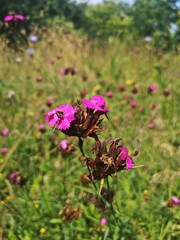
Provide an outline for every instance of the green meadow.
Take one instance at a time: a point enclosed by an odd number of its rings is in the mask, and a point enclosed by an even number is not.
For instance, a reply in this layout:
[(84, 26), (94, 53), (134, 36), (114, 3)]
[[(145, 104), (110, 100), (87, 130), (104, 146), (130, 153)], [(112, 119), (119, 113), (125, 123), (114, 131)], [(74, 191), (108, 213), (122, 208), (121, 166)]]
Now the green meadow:
[[(8, 48), (2, 43), (0, 47), (0, 131), (8, 127), (9, 131), (8, 136), (0, 136), (0, 239), (6, 240), (74, 240), (178, 240), (180, 231), (179, 212), (179, 206), (174, 205), (171, 200), (173, 196), (179, 197), (179, 153), (179, 141), (180, 137), (179, 126), (180, 109), (179, 104), (180, 71), (179, 67), (180, 57), (177, 53), (160, 51), (154, 48), (152, 43), (143, 41), (132, 45), (122, 43), (113, 38), (104, 43), (89, 39), (72, 31), (65, 33), (60, 30), (53, 31), (49, 29), (36, 43), (29, 42), (29, 47), (35, 51), (32, 56), (27, 54), (26, 47), (22, 47), (18, 52)], [(111, 139), (122, 138), (122, 144), (128, 147), (131, 154), (136, 150), (140, 152), (134, 159), (134, 169), (121, 171), (107, 178), (109, 182), (96, 180), (96, 190), (93, 183), (83, 183), (82, 178), (83, 174), (88, 174), (88, 170), (84, 163), (78, 159), (82, 156), (78, 146), (78, 138), (67, 136), (56, 129), (51, 128), (45, 121), (45, 114), (53, 108), (67, 103), (74, 104), (84, 98), (88, 99), (96, 95), (103, 96), (109, 109), (108, 118), (104, 117), (102, 124), (104, 128), (98, 135), (99, 139), (107, 141)], [(62, 154), (59, 148), (60, 140), (67, 139), (73, 146), (75, 150), (70, 154)], [(92, 148), (94, 140), (88, 137), (84, 139), (84, 155), (93, 157)], [(76, 70), (74, 74), (63, 75), (61, 70), (65, 67), (72, 67)], [(148, 90), (151, 85), (158, 87), (154, 92)], [(10, 177), (13, 172), (17, 175), (13, 182)], [(53, 100), (52, 106), (48, 106), (48, 98)], [(8, 148), (8, 153), (2, 153), (2, 148)], [(101, 218), (106, 218), (106, 223), (102, 225)], [(44, 124), (43, 130), (39, 129), (39, 124)], [(37, 76), (42, 76), (42, 80), (38, 81)], [(98, 196), (100, 186), (102, 190)]]

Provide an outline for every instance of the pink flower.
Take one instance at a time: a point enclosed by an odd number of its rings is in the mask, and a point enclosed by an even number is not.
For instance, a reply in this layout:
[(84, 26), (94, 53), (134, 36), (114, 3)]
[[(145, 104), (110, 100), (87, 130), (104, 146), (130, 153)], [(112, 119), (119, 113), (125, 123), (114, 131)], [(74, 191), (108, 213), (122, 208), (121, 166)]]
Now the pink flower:
[(14, 179), (16, 174), (14, 173), (16, 172), (13, 172), (9, 174), (9, 178), (12, 182)]
[(51, 126), (52, 127), (56, 127), (60, 130), (66, 130), (70, 127), (70, 123), (74, 120), (75, 120), (74, 113), (75, 115), (75, 109), (69, 104), (64, 104), (66, 105), (62, 105), (53, 109), (46, 114), (45, 117), (47, 124)]
[(46, 102), (46, 104), (49, 108), (54, 102), (54, 101), (51, 97), (47, 97)]
[(7, 148), (1, 148), (0, 151), (3, 155), (4, 154), (8, 152), (10, 150)]
[(128, 170), (132, 168), (133, 168), (133, 161), (131, 157), (127, 156), (126, 161), (126, 170)]
[(126, 87), (124, 86), (120, 86), (119, 89), (120, 92), (124, 92), (126, 89)]
[(57, 59), (61, 59), (62, 58), (61, 54), (58, 54), (56, 55)]
[(7, 15), (4, 19), (5, 22), (8, 22), (14, 20), (18, 20), (22, 21), (25, 20), (25, 17), (21, 15), (20, 15), (10, 14), (12, 15)]
[(131, 107), (134, 108), (138, 105), (137, 104), (136, 101), (131, 101), (130, 104)]
[(174, 195), (171, 199), (172, 201), (175, 205), (179, 205), (180, 203), (180, 199), (175, 196)]
[(126, 163), (126, 170), (128, 170), (132, 168), (133, 168), (133, 161), (131, 157), (129, 156), (128, 155), (128, 149), (126, 147), (122, 146), (118, 149), (121, 149), (121, 153), (119, 155), (119, 160), (127, 162)]
[(90, 99), (92, 100), (83, 99), (82, 101), (87, 107), (88, 108), (95, 110), (96, 110), (106, 113), (110, 110), (106, 107), (105, 106), (106, 103), (104, 98), (101, 96), (94, 96)]
[(101, 218), (100, 221), (101, 225), (106, 225), (107, 223), (107, 222), (106, 218)]
[(107, 97), (111, 98), (113, 95), (112, 91), (108, 91), (106, 94)]
[(168, 96), (172, 94), (173, 94), (173, 92), (169, 90), (163, 90), (163, 92), (162, 92), (164, 96)]
[(126, 147), (123, 146), (118, 149), (121, 149), (121, 152), (119, 156), (119, 159), (123, 161), (126, 159), (128, 153), (128, 149)]
[(68, 74), (69, 73), (69, 69), (67, 68), (62, 68), (61, 71), (61, 75), (64, 76)]
[(43, 79), (43, 77), (41, 76), (37, 76), (36, 80), (38, 81), (42, 81)]
[(157, 90), (157, 86), (156, 85), (152, 85), (148, 87), (148, 92), (153, 93), (151, 92), (155, 92)]
[(49, 59), (49, 63), (52, 64), (56, 63), (55, 62), (54, 59), (50, 58), (52, 59)]
[(68, 147), (68, 142), (69, 144), (68, 140), (65, 139), (61, 141), (60, 144), (60, 148), (64, 150), (66, 150)]
[(8, 136), (9, 132), (9, 130), (10, 129), (6, 128), (1, 131), (1, 135), (4, 137)]
[(149, 107), (152, 109), (155, 109), (156, 108), (156, 104), (154, 103), (150, 103)]
[(155, 128), (154, 127), (154, 124), (153, 123), (149, 123), (148, 127), (151, 129)]
[(46, 131), (44, 124), (40, 124), (38, 127), (40, 132), (43, 133)]

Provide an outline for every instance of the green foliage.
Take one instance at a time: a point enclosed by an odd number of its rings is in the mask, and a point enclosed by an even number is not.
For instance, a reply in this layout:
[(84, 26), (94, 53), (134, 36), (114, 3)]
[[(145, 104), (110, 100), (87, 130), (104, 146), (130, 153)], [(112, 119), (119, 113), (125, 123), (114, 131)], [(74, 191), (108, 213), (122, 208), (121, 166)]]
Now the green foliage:
[[(172, 40), (173, 36), (171, 34), (171, 28), (172, 24), (177, 24), (179, 19), (178, 13), (179, 9), (178, 5), (177, 5), (179, 1), (177, 0), (168, 1), (166, 0), (136, 0), (132, 8), (132, 12), (134, 28), (137, 32), (138, 36), (144, 37), (149, 36), (150, 36), (154, 38), (155, 44), (157, 47), (165, 48), (166, 49), (171, 47), (172, 45)], [(173, 37), (177, 38), (178, 32), (176, 32), (176, 36)]]
[(127, 4), (123, 3), (117, 3), (114, 1), (105, 1), (105, 2), (96, 6), (89, 6), (86, 11), (87, 22), (86, 23), (84, 27), (85, 31), (87, 28), (87, 32), (90, 37), (97, 37), (103, 39), (107, 39), (110, 37), (114, 36), (123, 39), (124, 37), (128, 32), (131, 25), (132, 20), (130, 16), (128, 16), (129, 11), (129, 7)]
[[(153, 46), (142, 43), (141, 45), (127, 46), (114, 39), (107, 43), (88, 41), (83, 37), (78, 37), (70, 33), (68, 35), (51, 28), (43, 35), (42, 40), (33, 45), (35, 51), (34, 56), (28, 56), (22, 46), (22, 52), (13, 52), (9, 49), (0, 47), (0, 93), (1, 97), (0, 106), (0, 131), (6, 127), (10, 129), (9, 135), (5, 137), (0, 136), (1, 147), (7, 147), (11, 150), (5, 155), (0, 154), (0, 238), (13, 240), (20, 239), (30, 240), (34, 239), (69, 240), (73, 239), (94, 240), (105, 239), (120, 240), (144, 240), (155, 239), (162, 240), (166, 239), (179, 240), (179, 207), (168, 208), (167, 203), (173, 195), (179, 197), (179, 174), (178, 170), (179, 158), (179, 117), (180, 113), (179, 102), (179, 67), (180, 57), (173, 52), (157, 54)], [(113, 201), (114, 212), (110, 205), (99, 199), (93, 202), (91, 198), (97, 196), (97, 192), (91, 183), (86, 185), (79, 180), (81, 175), (88, 172), (86, 167), (79, 159), (80, 155), (77, 139), (67, 138), (76, 146), (76, 151), (71, 155), (64, 157), (59, 151), (59, 141), (67, 137), (60, 132), (54, 131), (45, 123), (44, 116), (50, 109), (46, 104), (47, 97), (51, 96), (55, 102), (52, 108), (65, 103), (73, 103), (80, 99), (83, 88), (87, 90), (87, 99), (94, 95), (106, 95), (107, 90), (113, 92), (112, 98), (105, 97), (109, 110), (109, 121), (104, 121), (105, 128), (98, 138), (108, 139), (122, 137), (123, 143), (131, 149), (130, 154), (135, 148), (140, 151), (139, 155), (134, 159), (136, 168), (129, 171), (122, 171), (108, 180), (110, 187), (114, 194)], [(76, 220), (66, 222), (60, 213), (67, 203), (74, 209), (79, 207), (82, 211), (82, 215)], [(9, 179), (9, 174), (18, 170), (26, 180), (25, 185), (12, 184)], [(79, 72), (75, 75), (60, 76), (60, 68), (68, 66), (78, 67)], [(92, 155), (92, 139), (85, 139), (85, 155)], [(147, 88), (154, 83), (159, 87), (156, 92), (148, 95)], [(39, 123), (44, 123), (47, 132), (41, 133), (38, 128)], [(129, 103), (132, 99), (137, 102), (137, 108), (131, 108)], [(107, 220), (107, 225), (101, 225), (100, 220), (104, 216)], [(173, 91), (167, 97), (161, 93), (165, 90)], [(40, 83), (35, 80), (38, 75), (42, 75), (43, 79)], [(149, 129), (148, 124), (152, 121), (155, 125), (154, 129)], [(82, 76), (86, 72), (88, 79), (82, 82)], [(154, 110), (148, 106), (154, 102), (157, 106)], [(54, 60), (54, 64), (50, 64), (48, 60), (51, 56)], [(134, 87), (138, 87), (138, 93), (132, 94)], [(125, 92), (118, 91), (121, 86), (125, 86)], [(56, 58), (57, 53), (62, 55), (61, 59)], [(17, 57), (21, 58), (22, 62), (16, 62)], [(95, 183), (99, 188), (99, 182)]]

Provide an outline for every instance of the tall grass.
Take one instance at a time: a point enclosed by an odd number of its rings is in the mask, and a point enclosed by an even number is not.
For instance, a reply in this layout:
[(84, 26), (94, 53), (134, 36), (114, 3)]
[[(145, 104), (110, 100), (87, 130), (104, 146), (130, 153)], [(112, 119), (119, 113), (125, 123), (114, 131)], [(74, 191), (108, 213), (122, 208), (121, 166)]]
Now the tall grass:
[[(11, 129), (8, 137), (1, 137), (1, 147), (6, 147), (10, 149), (8, 153), (1, 156), (0, 169), (0, 185), (1, 189), (0, 198), (0, 239), (26, 239), (58, 239), (114, 239), (149, 239), (178, 239), (179, 226), (178, 221), (179, 213), (178, 208), (167, 208), (167, 202), (173, 195), (179, 195), (179, 147), (179, 138), (178, 119), (180, 111), (179, 106), (179, 67), (180, 57), (174, 53), (157, 53), (150, 44), (128, 46), (114, 40), (107, 43), (90, 42), (86, 38), (72, 33), (66, 34), (50, 29), (38, 43), (28, 45), (35, 51), (33, 56), (29, 56), (23, 48), (17, 53), (0, 45), (0, 70), (1, 116), (0, 129), (7, 128)], [(143, 167), (121, 172), (109, 179), (111, 189), (114, 193), (113, 204), (118, 223), (114, 218), (111, 209), (103, 203), (98, 204), (98, 199), (94, 203), (89, 199), (96, 194), (92, 184), (85, 185), (80, 182), (80, 176), (88, 171), (78, 159), (81, 155), (78, 149), (78, 143), (76, 138), (68, 138), (76, 146), (76, 150), (71, 156), (63, 157), (58, 150), (60, 140), (67, 138), (61, 133), (46, 126), (46, 133), (40, 133), (38, 125), (45, 122), (44, 116), (49, 110), (46, 104), (47, 97), (52, 97), (54, 101), (53, 107), (66, 103), (75, 103), (77, 99), (81, 99), (81, 93), (85, 88), (87, 92), (86, 99), (95, 94), (105, 96), (109, 109), (109, 121), (103, 121), (106, 128), (101, 134), (100, 139), (106, 139), (121, 137), (125, 145), (129, 146), (132, 152), (136, 149), (140, 151), (139, 155), (134, 159), (136, 165), (143, 165)], [(67, 203), (74, 208), (80, 207), (83, 213), (77, 220), (66, 222), (59, 213)], [(26, 180), (25, 185), (21, 186), (10, 184), (9, 173), (19, 171)], [(77, 68), (78, 72), (73, 76), (61, 76), (61, 68), (70, 66)], [(92, 141), (85, 138), (85, 153), (91, 155)], [(158, 86), (157, 91), (149, 94), (147, 90), (152, 83)], [(101, 225), (99, 220), (104, 216), (107, 220), (107, 225)], [(136, 101), (137, 107), (133, 108), (129, 105), (132, 100)], [(106, 96), (107, 91), (113, 91), (112, 99)], [(153, 102), (158, 106), (153, 110), (148, 106)], [(164, 89), (171, 91), (169, 97), (163, 94)], [(87, 81), (83, 81), (82, 76), (85, 72), (88, 77)], [(152, 122), (155, 125), (153, 129), (148, 128), (148, 124)], [(137, 95), (131, 92), (136, 86), (138, 90)], [(35, 81), (38, 75), (43, 77), (42, 81)], [(126, 87), (124, 93), (119, 90), (120, 86)], [(61, 54), (62, 58), (58, 59), (56, 54)], [(50, 64), (50, 59), (54, 59), (54, 64)], [(21, 58), (21, 62), (17, 62), (17, 57)]]

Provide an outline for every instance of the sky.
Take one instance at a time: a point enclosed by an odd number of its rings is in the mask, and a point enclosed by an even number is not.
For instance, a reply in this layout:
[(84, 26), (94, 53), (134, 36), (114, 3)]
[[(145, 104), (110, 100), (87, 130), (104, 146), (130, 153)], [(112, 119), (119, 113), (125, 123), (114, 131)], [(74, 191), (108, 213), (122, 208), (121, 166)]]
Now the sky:
[[(80, 3), (81, 2), (85, 2), (85, 1), (89, 3), (87, 4), (97, 4), (103, 2), (103, 0), (76, 0), (76, 2)], [(131, 4), (135, 1), (133, 0), (121, 0), (130, 4)]]

